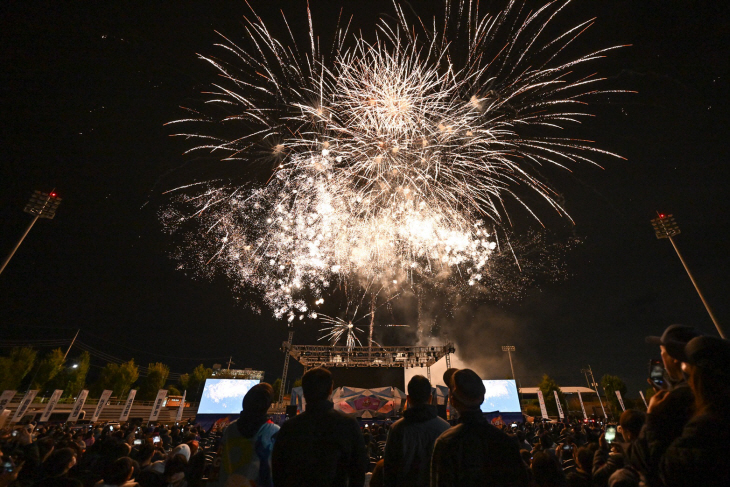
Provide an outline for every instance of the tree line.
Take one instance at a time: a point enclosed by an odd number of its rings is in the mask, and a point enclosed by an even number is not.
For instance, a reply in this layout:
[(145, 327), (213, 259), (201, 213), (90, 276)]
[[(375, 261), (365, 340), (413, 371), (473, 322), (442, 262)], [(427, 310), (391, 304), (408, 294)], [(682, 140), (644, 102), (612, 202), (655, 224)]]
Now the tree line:
[[(187, 391), (187, 400), (196, 401), (200, 398), (205, 380), (213, 376), (213, 370), (201, 364), (188, 373), (182, 374), (176, 382), (169, 381), (170, 369), (166, 364), (157, 362), (148, 364), (145, 377), (140, 376), (139, 367), (133, 359), (120, 364), (107, 363), (93, 381), (87, 384), (89, 373), (91, 357), (86, 351), (70, 359), (64, 359), (64, 352), (60, 349), (51, 350), (41, 357), (35, 349), (28, 347), (15, 347), (7, 355), (0, 357), (0, 390), (21, 390), (32, 389), (39, 390), (42, 396), (56, 389), (64, 389), (64, 397), (75, 397), (82, 389), (88, 389), (91, 397), (99, 397), (104, 389), (112, 390), (112, 397), (124, 398), (132, 388), (137, 389), (136, 400), (154, 400), (159, 389), (166, 388), (169, 395), (182, 395), (182, 391)], [(230, 374), (223, 370), (215, 374), (216, 378), (232, 378)]]
[[(140, 376), (139, 367), (133, 359), (119, 364), (107, 362), (93, 382), (87, 384), (90, 361), (90, 354), (86, 351), (67, 361), (61, 349), (50, 350), (41, 358), (35, 349), (28, 347), (17, 347), (10, 350), (8, 355), (0, 357), (0, 391), (8, 389), (13, 390), (36, 389), (43, 395), (48, 395), (55, 389), (63, 389), (65, 397), (76, 397), (82, 389), (89, 389), (91, 397), (99, 397), (104, 389), (112, 390), (113, 397), (124, 398), (133, 387), (138, 390), (136, 400), (154, 400), (159, 389), (166, 388), (169, 395), (182, 395), (182, 391), (187, 391), (187, 400), (196, 401), (200, 399), (206, 379), (213, 377), (213, 370), (201, 364), (188, 373), (182, 374), (177, 382), (169, 383), (170, 368), (161, 362), (149, 363), (145, 377)], [(626, 408), (643, 406), (641, 399), (630, 399), (626, 397), (626, 385), (619, 377), (607, 374), (601, 378), (601, 386), (605, 392), (607, 412), (617, 418), (622, 411), (615, 390), (621, 392)], [(537, 387), (542, 391), (549, 415), (558, 415), (553, 391), (557, 391), (562, 405), (566, 405), (566, 397), (555, 380), (545, 374)], [(529, 400), (523, 410), (531, 416), (541, 416), (538, 400)], [(278, 398), (282, 379), (277, 379), (273, 384), (275, 401)], [(215, 378), (233, 378), (226, 370), (216, 372)], [(574, 404), (568, 404), (572, 412), (580, 409), (577, 398), (573, 398)], [(650, 387), (645, 394), (647, 402), (654, 392)], [(300, 379), (291, 386), (300, 385)]]

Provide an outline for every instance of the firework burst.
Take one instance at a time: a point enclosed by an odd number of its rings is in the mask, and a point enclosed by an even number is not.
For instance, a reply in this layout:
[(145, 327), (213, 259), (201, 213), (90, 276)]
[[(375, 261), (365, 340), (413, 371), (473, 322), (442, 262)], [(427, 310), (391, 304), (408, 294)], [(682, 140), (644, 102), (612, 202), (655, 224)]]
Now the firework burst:
[[(513, 199), (537, 218), (520, 196), (526, 189), (536, 194), (561, 214), (568, 215), (554, 197), (556, 193), (537, 176), (539, 166), (566, 167), (583, 161), (594, 164), (593, 155), (612, 155), (588, 141), (542, 135), (589, 117), (587, 99), (603, 92), (592, 87), (603, 78), (577, 74), (583, 64), (598, 59), (615, 46), (565, 61), (562, 52), (590, 25), (591, 21), (573, 27), (554, 38), (547, 38), (546, 28), (569, 2), (553, 2), (529, 13), (515, 0), (496, 15), (480, 14), (477, 2), (447, 2), (442, 24), (428, 28), (417, 18), (412, 23), (396, 3), (396, 22), (380, 21), (373, 42), (338, 27), (331, 56), (321, 54), (310, 24), (309, 49), (281, 42), (258, 17), (247, 21), (248, 46), (241, 47), (224, 37), (220, 46), (228, 53), (226, 59), (203, 56), (225, 79), (210, 92), (209, 104), (224, 108), (225, 115), (215, 116), (212, 110), (189, 110), (192, 116), (176, 121), (194, 129), (177, 135), (202, 141), (189, 151), (207, 151), (229, 160), (270, 164), (273, 171), (265, 184), (225, 187), (212, 184), (196, 194), (181, 197), (187, 210), (167, 210), (162, 217), (173, 232), (194, 218), (201, 230), (188, 239), (207, 269), (221, 269), (238, 284), (260, 289), (276, 317), (301, 320), (323, 302), (323, 295), (336, 283), (356, 283), (396, 289), (457, 280), (472, 288), (489, 289), (495, 253), (500, 253), (496, 232), (508, 220), (506, 202)], [(357, 342), (353, 322), (324, 316), (327, 340)], [(216, 136), (218, 126), (233, 130), (235, 137)]]

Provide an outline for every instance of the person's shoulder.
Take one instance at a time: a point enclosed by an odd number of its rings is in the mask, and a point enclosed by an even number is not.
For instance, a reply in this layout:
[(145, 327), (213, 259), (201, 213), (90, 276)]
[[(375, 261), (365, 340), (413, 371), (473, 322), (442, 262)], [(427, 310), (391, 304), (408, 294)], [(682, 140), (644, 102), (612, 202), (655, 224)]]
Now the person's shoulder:
[(677, 385), (668, 392), (668, 400), (674, 402), (694, 402), (694, 393), (690, 386), (684, 382)]
[(405, 418), (401, 418), (396, 421), (390, 426), (390, 432), (396, 431), (401, 429), (402, 428), (406, 425), (406, 421)]
[(506, 433), (500, 429), (493, 425), (489, 423), (484, 423), (481, 425), (481, 429), (491, 440), (496, 441), (501, 443), (513, 445), (519, 449), (519, 447), (515, 441)]
[(446, 420), (439, 416), (437, 416), (431, 420), (433, 424), (437, 425), (439, 427), (444, 429), (444, 431), (452, 427), (451, 426)]
[(452, 441), (460, 435), (463, 431), (463, 424), (458, 424), (447, 429), (437, 438), (436, 443), (446, 444)]
[(688, 436), (688, 433), (697, 435), (698, 434), (708, 438), (717, 437), (718, 435), (725, 436), (730, 433), (730, 423), (725, 419), (714, 414), (701, 414), (693, 417), (689, 421), (685, 426), (685, 430), (682, 436)]
[(330, 409), (327, 413), (328, 419), (335, 422), (340, 424), (355, 425), (359, 428), (359, 424), (355, 418), (335, 409)]
[(277, 432), (281, 429), (279, 425), (276, 424), (271, 421), (267, 421), (260, 427), (260, 431), (264, 434), (273, 434)]
[(303, 419), (306, 420), (305, 413), (301, 413), (286, 420), (280, 427), (279, 434), (280, 438), (282, 434), (287, 432), (293, 428), (296, 428), (297, 426)]
[(425, 428), (430, 431), (436, 431), (440, 434), (449, 429), (451, 425), (441, 417), (437, 416), (421, 423), (416, 423), (411, 425), (417, 429)]

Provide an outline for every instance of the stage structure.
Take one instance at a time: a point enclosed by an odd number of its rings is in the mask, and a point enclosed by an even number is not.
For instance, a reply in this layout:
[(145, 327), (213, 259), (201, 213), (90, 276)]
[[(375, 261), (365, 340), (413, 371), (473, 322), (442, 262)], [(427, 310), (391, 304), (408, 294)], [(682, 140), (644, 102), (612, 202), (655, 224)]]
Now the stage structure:
[[(361, 368), (406, 368), (425, 367), (427, 378), (431, 381), (430, 367), (445, 356), (447, 368), (450, 368), (450, 354), (455, 353), (454, 345), (450, 342), (440, 346), (369, 346), (353, 347), (333, 345), (292, 345), (293, 331), (289, 331), (289, 341), (283, 342), (281, 350), (285, 353), (285, 360), (282, 381), (284, 385), (287, 376), (290, 357), (297, 361), (304, 367), (305, 371), (315, 367), (338, 368), (354, 367)], [(283, 387), (282, 385), (279, 402), (283, 401)]]

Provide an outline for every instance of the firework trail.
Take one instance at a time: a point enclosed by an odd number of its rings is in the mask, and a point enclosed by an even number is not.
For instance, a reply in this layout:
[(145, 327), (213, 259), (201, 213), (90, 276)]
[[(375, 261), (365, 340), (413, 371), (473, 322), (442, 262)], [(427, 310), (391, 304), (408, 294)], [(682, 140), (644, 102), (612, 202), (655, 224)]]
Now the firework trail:
[[(192, 128), (177, 135), (201, 141), (188, 151), (206, 151), (226, 160), (268, 165), (272, 170), (265, 185), (209, 186), (192, 195), (182, 190), (181, 204), (165, 211), (162, 218), (172, 232), (193, 219), (199, 230), (189, 234), (183, 262), (198, 254), (205, 273), (221, 270), (240, 286), (259, 289), (275, 317), (302, 320), (324, 302), (323, 296), (335, 285), (355, 282), (366, 288), (375, 282), (393, 295), (400, 289), (460, 282), (472, 288), (489, 289), (498, 274), (493, 263), (501, 252), (495, 232), (509, 222), (507, 200), (513, 200), (537, 218), (520, 195), (531, 191), (560, 213), (568, 216), (555, 197), (557, 193), (537, 177), (540, 166), (566, 167), (581, 162), (594, 163), (594, 155), (618, 156), (602, 150), (589, 141), (543, 135), (589, 118), (587, 99), (610, 91), (593, 88), (603, 78), (578, 74), (583, 65), (620, 46), (611, 47), (566, 60), (563, 52), (592, 24), (592, 20), (574, 26), (556, 37), (547, 38), (546, 29), (570, 1), (553, 2), (528, 13), (523, 3), (512, 1), (497, 15), (480, 14), (477, 1), (447, 2), (443, 20), (434, 19), (430, 28), (418, 18), (412, 21), (396, 3), (396, 22), (379, 21), (373, 42), (338, 25), (330, 56), (321, 53), (311, 23), (307, 50), (293, 42), (285, 43), (274, 36), (260, 18), (246, 19), (247, 46), (239, 46), (222, 36), (226, 58), (199, 56), (217, 69), (224, 81), (213, 86), (206, 110), (189, 110), (190, 116), (172, 123)], [(324, 316), (327, 339), (355, 341), (350, 321)], [(233, 136), (215, 135), (222, 131), (233, 132)], [(377, 296), (371, 296), (373, 310)]]

